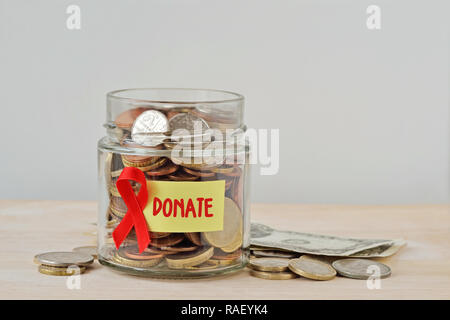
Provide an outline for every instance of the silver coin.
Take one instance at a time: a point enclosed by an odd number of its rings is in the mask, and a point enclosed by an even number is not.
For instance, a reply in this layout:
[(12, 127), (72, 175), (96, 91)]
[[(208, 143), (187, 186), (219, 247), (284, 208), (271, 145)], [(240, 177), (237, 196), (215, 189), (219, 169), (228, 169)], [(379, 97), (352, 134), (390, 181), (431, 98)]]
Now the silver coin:
[(97, 247), (95, 246), (80, 246), (82, 247), (77, 247), (73, 249), (73, 252), (78, 252), (85, 253), (90, 255), (94, 258), (97, 258)]
[(85, 253), (77, 252), (49, 252), (45, 253), (39, 254), (35, 256), (34, 261), (39, 264), (49, 265), (50, 266), (67, 267), (72, 265), (85, 266), (91, 264), (93, 261), (93, 256)]
[(206, 122), (202, 119), (190, 113), (179, 113), (171, 118), (169, 121), (169, 127), (171, 131), (179, 129), (183, 129), (187, 130), (192, 131), (199, 129), (198, 135), (200, 134), (205, 130), (209, 128)]
[(209, 139), (204, 139), (205, 131), (210, 128), (207, 123), (202, 119), (190, 113), (181, 113), (172, 117), (169, 121), (169, 127), (171, 131), (171, 140), (176, 142), (181, 145), (187, 146), (191, 146), (194, 148), (201, 149), (208, 144)]
[(367, 279), (370, 277), (374, 277), (385, 278), (391, 276), (391, 269), (386, 265), (381, 263), (366, 259), (341, 259), (333, 262), (332, 264), (333, 268), (337, 271), (339, 275), (350, 278), (357, 279)]
[(165, 115), (159, 111), (153, 110), (148, 110), (139, 115), (136, 119), (132, 127), (131, 134), (132, 140), (137, 143), (141, 145), (148, 146), (155, 146), (161, 143), (166, 137), (163, 135), (150, 135), (156, 133), (163, 133), (168, 131), (169, 127), (168, 121)]

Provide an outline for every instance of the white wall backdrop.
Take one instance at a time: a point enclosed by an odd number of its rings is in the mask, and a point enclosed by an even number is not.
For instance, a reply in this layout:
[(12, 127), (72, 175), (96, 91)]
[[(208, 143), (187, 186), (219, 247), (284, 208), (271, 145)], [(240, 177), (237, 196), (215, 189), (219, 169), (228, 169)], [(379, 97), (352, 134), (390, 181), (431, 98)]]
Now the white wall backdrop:
[[(0, 134), (0, 199), (96, 199), (96, 142), (103, 134), (106, 91), (131, 87), (194, 87), (224, 89), (240, 92), (246, 96), (246, 123), (252, 128), (280, 128), (280, 169), (277, 175), (262, 177), (256, 167), (252, 176), (252, 201), (284, 202), (372, 204), (448, 202), (449, 160), (449, 56), (448, 1), (285, 0), (281, 1), (167, 0), (132, 1), (44, 0), (40, 1), (0, 0)], [(66, 29), (66, 9), (71, 3), (81, 7), (81, 30)], [(381, 7), (381, 30), (368, 30), (366, 9), (371, 3)]]

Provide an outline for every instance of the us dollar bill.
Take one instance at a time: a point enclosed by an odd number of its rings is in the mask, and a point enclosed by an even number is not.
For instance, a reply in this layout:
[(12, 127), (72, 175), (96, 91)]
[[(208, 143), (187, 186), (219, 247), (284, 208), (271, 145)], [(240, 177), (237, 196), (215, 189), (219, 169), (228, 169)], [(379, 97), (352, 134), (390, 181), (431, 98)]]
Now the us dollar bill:
[(386, 240), (388, 239), (367, 239), (347, 238), (325, 235), (314, 234), (291, 231), (281, 231), (259, 223), (251, 223), (251, 246), (254, 248), (270, 248), (308, 254), (330, 256), (363, 257), (369, 258), (374, 257), (384, 257), (389, 256), (397, 252), (406, 242), (402, 239)]

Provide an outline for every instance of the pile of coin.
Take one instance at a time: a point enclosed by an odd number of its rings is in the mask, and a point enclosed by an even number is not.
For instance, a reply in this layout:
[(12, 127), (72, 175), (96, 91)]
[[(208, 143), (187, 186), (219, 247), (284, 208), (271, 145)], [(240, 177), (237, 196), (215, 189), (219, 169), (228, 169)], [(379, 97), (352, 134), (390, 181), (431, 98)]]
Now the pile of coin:
[(94, 257), (89, 252), (93, 252), (91, 247), (78, 247), (80, 248), (75, 248), (73, 252), (50, 252), (39, 254), (34, 257), (34, 261), (38, 266), (38, 271), (44, 274), (56, 276), (67, 276), (84, 273), (89, 265), (93, 263)]
[(251, 275), (259, 278), (273, 280), (285, 280), (299, 277), (298, 276), (314, 280), (331, 280), (338, 274), (344, 277), (356, 279), (367, 279), (372, 276), (374, 268), (376, 268), (378, 277), (383, 278), (390, 276), (391, 272), (390, 268), (384, 264), (366, 259), (339, 259), (330, 264), (325, 259), (308, 255), (303, 255), (298, 258), (289, 259), (289, 258), (272, 257), (254, 258), (250, 259), (249, 266)]
[[(119, 114), (110, 128), (114, 128), (115, 137), (122, 147), (131, 151), (120, 153), (106, 153), (105, 164), (105, 178), (109, 200), (109, 204), (106, 214), (106, 225), (109, 231), (107, 242), (112, 243), (111, 234), (126, 214), (127, 207), (116, 187), (117, 180), (125, 166), (139, 168), (144, 173), (147, 180), (172, 181), (202, 181), (225, 180), (224, 226), (222, 231), (195, 233), (183, 233), (149, 232), (152, 241), (142, 254), (138, 252), (136, 235), (132, 229), (118, 251), (111, 245), (105, 255), (109, 261), (119, 265), (145, 269), (158, 268), (197, 270), (220, 268), (241, 262), (243, 239), (243, 203), (244, 164), (231, 160), (220, 162), (205, 161), (204, 157), (199, 158), (193, 153), (187, 157), (175, 156), (171, 151), (179, 144), (186, 149), (204, 149), (205, 143), (195, 140), (195, 134), (202, 134), (206, 129), (214, 127), (222, 130), (236, 126), (232, 113), (218, 113), (205, 107), (201, 108), (180, 107), (161, 109), (150, 107), (138, 107)], [(139, 192), (139, 184), (132, 183), (135, 192)], [(186, 143), (186, 137), (194, 138)]]

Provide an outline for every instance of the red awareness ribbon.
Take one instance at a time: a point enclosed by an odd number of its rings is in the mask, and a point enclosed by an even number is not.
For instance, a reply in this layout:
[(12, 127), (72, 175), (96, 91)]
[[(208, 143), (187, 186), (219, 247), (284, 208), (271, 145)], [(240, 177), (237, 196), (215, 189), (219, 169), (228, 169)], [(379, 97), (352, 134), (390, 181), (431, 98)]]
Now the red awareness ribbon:
[[(150, 238), (146, 221), (143, 212), (148, 200), (148, 196), (147, 185), (145, 175), (141, 170), (133, 167), (125, 167), (119, 177), (116, 183), (117, 188), (128, 209), (124, 217), (118, 226), (114, 230), (112, 235), (117, 249), (118, 249), (134, 226), (138, 242), (139, 252), (142, 253), (147, 247), (150, 242)], [(136, 196), (129, 180), (137, 182), (140, 184), (140, 189), (138, 195)]]

